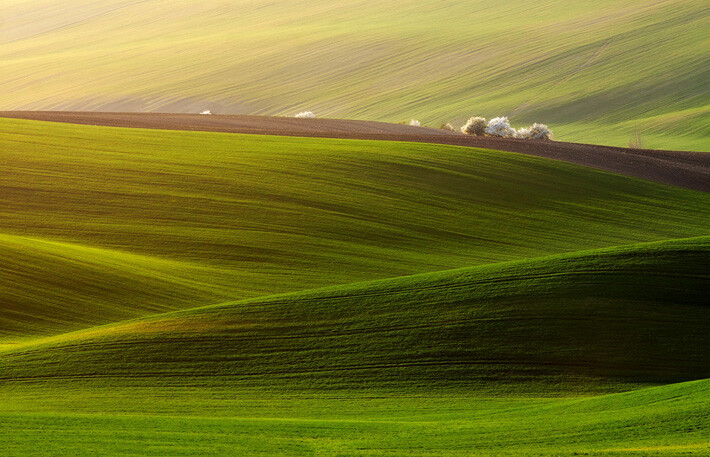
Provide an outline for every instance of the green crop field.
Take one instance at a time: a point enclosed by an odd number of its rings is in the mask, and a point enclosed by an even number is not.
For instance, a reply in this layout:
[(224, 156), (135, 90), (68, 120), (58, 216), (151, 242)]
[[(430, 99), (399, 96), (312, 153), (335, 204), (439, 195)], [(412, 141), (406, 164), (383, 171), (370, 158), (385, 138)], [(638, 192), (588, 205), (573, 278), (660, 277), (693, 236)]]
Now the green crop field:
[(415, 118), (434, 127), (445, 121), (461, 126), (470, 115), (509, 116), (516, 127), (536, 121), (549, 124), (560, 140), (627, 146), (631, 140), (643, 147), (708, 151), (710, 128), (710, 73), (708, 66), (710, 8), (705, 0), (528, 1), (516, 0), (494, 3), (482, 0), (352, 1), (337, 0), (251, 1), (208, 0), (195, 2), (113, 0), (4, 0), (0, 5), (0, 110), (41, 109), (195, 112), (210, 109), (216, 113), (290, 115), (309, 109), (321, 116), (399, 122)]
[(0, 118), (0, 456), (255, 455), (375, 456), (568, 455), (710, 455), (710, 309), (708, 305), (710, 250), (710, 195), (541, 158), (472, 148), (426, 144), (109, 128)]
[(668, 456), (707, 455), (710, 449), (706, 432), (710, 386), (707, 381), (696, 381), (602, 396), (567, 398), (474, 397), (461, 393), (433, 394), (375, 391), (313, 396), (264, 392), (203, 390), (194, 388), (128, 388), (120, 390), (86, 385), (69, 389), (44, 385), (43, 392), (50, 400), (52, 409), (25, 388), (16, 389), (10, 398), (4, 397), (7, 412), (0, 413), (3, 429), (0, 439), (3, 455), (55, 456), (61, 448), (66, 454), (80, 456), (152, 455), (189, 456), (217, 455), (420, 456), (519, 456), (540, 455), (636, 456), (641, 455)]
[(0, 225), (4, 282), (21, 286), (0, 292), (6, 305), (0, 312), (0, 342), (27, 335), (44, 335), (158, 312), (263, 295), (640, 242), (707, 235), (710, 200), (707, 194), (623, 177), (565, 163), (521, 155), (450, 146), (182, 132), (169, 132), (77, 126), (5, 119), (0, 122), (0, 180), (3, 215)]

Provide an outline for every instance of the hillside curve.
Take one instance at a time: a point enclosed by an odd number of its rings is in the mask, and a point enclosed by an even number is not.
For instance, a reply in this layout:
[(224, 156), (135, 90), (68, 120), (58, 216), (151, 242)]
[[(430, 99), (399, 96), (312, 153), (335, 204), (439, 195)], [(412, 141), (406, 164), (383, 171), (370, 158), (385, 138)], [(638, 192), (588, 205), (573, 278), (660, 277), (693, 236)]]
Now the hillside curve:
[(421, 143), (344, 140), (101, 127), (2, 118), (0, 124), (0, 280), (0, 318), (0, 345), (91, 327), (167, 311), (307, 289), (474, 266), (619, 245), (708, 235), (707, 215), (710, 211), (710, 194), (617, 175), (564, 162), (499, 151)]
[(0, 117), (91, 125), (153, 129), (200, 131), (327, 138), (420, 142), (484, 148), (537, 156), (573, 163), (611, 172), (700, 191), (710, 192), (710, 154), (699, 152), (634, 149), (576, 143), (537, 141), (495, 138), (479, 138), (439, 129), (379, 122), (336, 119), (302, 119), (283, 117), (236, 115), (213, 115), (162, 113), (123, 113), (55, 111), (2, 111)]
[(483, 390), (489, 387), (535, 391), (556, 388), (601, 392), (641, 384), (679, 382), (710, 377), (707, 361), (710, 338), (706, 330), (710, 311), (705, 296), (710, 279), (703, 269), (710, 254), (710, 237), (703, 237), (618, 247), (291, 293), (170, 313), (38, 340), (0, 352), (0, 371), (3, 382), (63, 379), (129, 378), (149, 384), (167, 378), (198, 385), (270, 386), (290, 389), (378, 387), (385, 388), (457, 388)]

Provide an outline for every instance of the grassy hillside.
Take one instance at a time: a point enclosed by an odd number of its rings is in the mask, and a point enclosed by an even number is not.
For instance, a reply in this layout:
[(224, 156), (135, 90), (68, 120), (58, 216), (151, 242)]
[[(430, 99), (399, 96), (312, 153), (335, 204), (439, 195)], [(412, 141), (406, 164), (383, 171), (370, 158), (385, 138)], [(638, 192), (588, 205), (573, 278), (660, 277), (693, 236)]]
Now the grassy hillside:
[(0, 234), (0, 256), (2, 263), (0, 270), (0, 283), (12, 286), (3, 288), (0, 315), (0, 343), (7, 339), (46, 333), (54, 334), (91, 326), (99, 322), (118, 321), (133, 317), (201, 304), (222, 302), (234, 296), (239, 287), (233, 283), (236, 275), (227, 270), (195, 264), (59, 242)]
[[(153, 390), (131, 390), (125, 393), (109, 389), (66, 391), (45, 388), (43, 399), (32, 398), (17, 389), (5, 398), (7, 389), (0, 389), (4, 408), (0, 415), (5, 433), (0, 434), (0, 453), (6, 456), (55, 456), (58, 449), (75, 456), (164, 455), (188, 456), (217, 455), (227, 456), (264, 455), (277, 456), (348, 455), (371, 456), (524, 456), (535, 455), (556, 456), (575, 455), (615, 456), (656, 455), (665, 456), (706, 455), (710, 449), (707, 436), (707, 422), (710, 417), (710, 382), (704, 380), (591, 398), (530, 399), (510, 397), (484, 399), (465, 396), (389, 394), (324, 396), (315, 398), (212, 391), (207, 398), (201, 392), (163, 387)], [(53, 404), (51, 413), (42, 409)]]
[(618, 389), (617, 384), (675, 382), (710, 377), (707, 292), (710, 282), (706, 267), (710, 258), (710, 238), (706, 237), (585, 252), (301, 292), (179, 312), (32, 342), (0, 353), (0, 371), (5, 380), (111, 378), (116, 382), (148, 384), (176, 378), (182, 383), (213, 386), (282, 387), (311, 390), (382, 388), (418, 390), (455, 389), (494, 391), (601, 390)]
[(710, 417), (708, 306), (710, 247), (710, 195), (549, 160), (508, 153), (439, 145), (117, 129), (0, 119), (0, 424), (0, 456), (269, 455), (469, 456), (474, 455), (707, 455)]
[(647, 383), (708, 377), (707, 291), (710, 280), (705, 269), (710, 255), (710, 237), (613, 248), (302, 292), (172, 313), (31, 342), (0, 352), (0, 418), (5, 433), (0, 434), (0, 455), (154, 455), (411, 455), (415, 456), (528, 455), (705, 455), (710, 448), (707, 437), (710, 401), (708, 379), (592, 397), (588, 394), (625, 389)]
[(708, 235), (709, 195), (614, 175), (564, 163), (515, 154), (436, 145), (102, 128), (0, 119), (0, 204), (4, 212), (0, 225), (0, 278), (18, 287), (0, 289), (0, 298), (9, 305), (0, 309), (4, 341), (68, 331), (157, 312), (276, 293), (646, 241)]
[(515, 123), (547, 122), (560, 139), (626, 146), (637, 132), (647, 148), (708, 150), (710, 77), (706, 62), (710, 10), (703, 0), (604, 1), (598, 2), (541, 0), (534, 3), (515, 0), (493, 5), (485, 1), (396, 0), (391, 2), (328, 0), (278, 2), (210, 0), (197, 3), (118, 0), (80, 1), (58, 0), (8, 1), (0, 5), (0, 109), (76, 109), (198, 112), (208, 108), (221, 113), (292, 115), (306, 108), (324, 116), (391, 121), (415, 119), (437, 126), (445, 120), (460, 124), (470, 115), (509, 115)]

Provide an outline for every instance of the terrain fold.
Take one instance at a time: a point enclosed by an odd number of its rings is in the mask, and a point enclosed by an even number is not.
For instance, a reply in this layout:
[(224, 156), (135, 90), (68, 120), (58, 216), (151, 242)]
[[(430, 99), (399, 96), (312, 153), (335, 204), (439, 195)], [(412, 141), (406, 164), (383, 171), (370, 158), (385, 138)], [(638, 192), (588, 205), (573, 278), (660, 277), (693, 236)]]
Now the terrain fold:
[(0, 353), (0, 371), (4, 382), (68, 379), (122, 378), (138, 384), (159, 382), (163, 378), (194, 385), (268, 386), (293, 389), (374, 387), (387, 388), (431, 388), (504, 389), (542, 390), (556, 388), (605, 391), (633, 385), (677, 382), (710, 377), (707, 365), (710, 336), (707, 332), (710, 238), (703, 237), (604, 249), (285, 294), (170, 313), (28, 343)]

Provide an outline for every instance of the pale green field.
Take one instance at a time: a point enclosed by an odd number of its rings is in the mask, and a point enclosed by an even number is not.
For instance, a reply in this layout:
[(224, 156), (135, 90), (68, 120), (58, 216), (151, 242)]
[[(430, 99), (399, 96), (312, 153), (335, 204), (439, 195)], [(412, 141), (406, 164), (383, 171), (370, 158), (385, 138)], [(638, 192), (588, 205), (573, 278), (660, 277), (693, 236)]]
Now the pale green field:
[(594, 2), (541, 0), (533, 4), (520, 0), (492, 4), (484, 0), (443, 2), (434, 0), (392, 1), (297, 0), (288, 2), (207, 0), (202, 2), (107, 0), (89, 1), (47, 0), (5, 0), (0, 6), (0, 109), (70, 109), (197, 112), (208, 108), (217, 113), (292, 115), (299, 110), (310, 109), (322, 116), (400, 122), (414, 118), (433, 126), (448, 121), (460, 126), (470, 115), (509, 115), (516, 126), (535, 121), (550, 124), (559, 139), (626, 146), (637, 132), (646, 148), (707, 150), (710, 131), (710, 73), (706, 60), (710, 44), (708, 3), (703, 0), (618, 1), (604, 0)]

